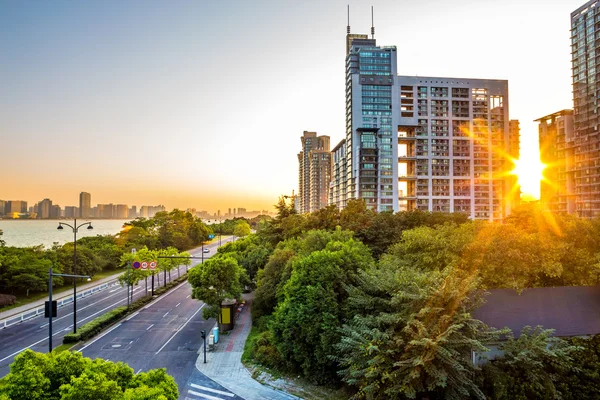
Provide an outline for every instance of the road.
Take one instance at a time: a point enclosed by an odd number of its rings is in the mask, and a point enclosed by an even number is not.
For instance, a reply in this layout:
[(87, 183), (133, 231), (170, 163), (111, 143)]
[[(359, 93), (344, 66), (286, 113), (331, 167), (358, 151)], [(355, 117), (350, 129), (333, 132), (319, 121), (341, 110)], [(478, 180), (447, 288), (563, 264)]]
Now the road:
[[(16, 355), (29, 348), (35, 351), (48, 352), (48, 320), (42, 317), (38, 317), (0, 330), (0, 378), (9, 373), (9, 366)], [(120, 306), (127, 305), (127, 289), (120, 287), (106, 290), (84, 298), (78, 299), (77, 304), (77, 324), (80, 326), (100, 315)], [(72, 331), (72, 317), (73, 309), (71, 303), (58, 310), (58, 317), (53, 320), (53, 348), (60, 346), (64, 335)], [(134, 286), (133, 301), (144, 296), (146, 287), (142, 280), (139, 285)], [(207, 258), (215, 254), (219, 243), (217, 242), (205, 246), (211, 252), (203, 255)], [(162, 296), (166, 301), (170, 297), (178, 298), (180, 290), (175, 290)], [(202, 256), (201, 247), (190, 251), (192, 256)], [(171, 324), (176, 324), (179, 320), (175, 317), (169, 318), (167, 313), (166, 319)], [(184, 304), (194, 304), (199, 307), (199, 302), (188, 298)], [(171, 276), (174, 280), (178, 275), (177, 270), (171, 271)], [(186, 266), (179, 266), (180, 273), (185, 273)], [(222, 244), (232, 239), (223, 237)], [(148, 279), (148, 295), (150, 295), (150, 279)], [(144, 309), (139, 313), (144, 315), (148, 309)], [(193, 260), (193, 265), (198, 264), (199, 260)], [(190, 287), (186, 282), (181, 287)], [(131, 325), (129, 322), (133, 321), (135, 317), (125, 323)], [(164, 284), (161, 276), (160, 284)], [(158, 286), (155, 278), (155, 288)], [(163, 304), (170, 304), (169, 300)], [(183, 318), (190, 318), (187, 314)], [(165, 332), (171, 328), (164, 328)], [(201, 317), (201, 312), (196, 315)]]

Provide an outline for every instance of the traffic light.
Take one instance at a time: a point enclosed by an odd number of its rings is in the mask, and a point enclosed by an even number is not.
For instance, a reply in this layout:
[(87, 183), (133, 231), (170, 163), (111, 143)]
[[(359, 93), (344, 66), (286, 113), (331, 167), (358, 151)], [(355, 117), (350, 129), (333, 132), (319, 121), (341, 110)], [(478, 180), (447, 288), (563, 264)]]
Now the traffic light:
[(201, 336), (205, 341), (206, 339), (206, 330), (201, 330)]

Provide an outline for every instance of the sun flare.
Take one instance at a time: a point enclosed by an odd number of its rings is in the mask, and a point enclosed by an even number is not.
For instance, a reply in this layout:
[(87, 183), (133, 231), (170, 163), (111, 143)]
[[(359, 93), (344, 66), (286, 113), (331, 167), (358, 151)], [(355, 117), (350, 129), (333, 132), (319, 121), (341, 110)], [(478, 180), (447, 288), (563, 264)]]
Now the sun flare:
[(520, 160), (514, 160), (515, 167), (511, 174), (517, 175), (519, 184), (521, 187), (521, 191), (524, 197), (535, 199), (539, 199), (540, 193), (540, 183), (544, 178), (543, 172), (546, 167), (539, 159), (522, 159)]

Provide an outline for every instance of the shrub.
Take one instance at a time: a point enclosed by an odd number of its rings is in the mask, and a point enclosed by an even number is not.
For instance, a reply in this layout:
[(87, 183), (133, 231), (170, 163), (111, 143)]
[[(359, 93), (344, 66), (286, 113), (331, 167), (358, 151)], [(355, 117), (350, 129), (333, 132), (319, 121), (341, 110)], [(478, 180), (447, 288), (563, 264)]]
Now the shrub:
[(0, 294), (0, 307), (11, 305), (15, 303), (16, 301), (16, 296), (7, 294)]

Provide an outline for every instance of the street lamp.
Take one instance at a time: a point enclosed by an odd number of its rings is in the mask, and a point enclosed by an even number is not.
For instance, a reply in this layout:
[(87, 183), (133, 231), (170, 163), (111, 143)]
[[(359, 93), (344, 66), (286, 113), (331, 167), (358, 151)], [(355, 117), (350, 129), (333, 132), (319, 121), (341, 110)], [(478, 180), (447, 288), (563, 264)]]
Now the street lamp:
[(69, 277), (78, 278), (86, 278), (88, 281), (92, 280), (90, 276), (75, 275), (69, 274), (54, 274), (51, 266), (49, 269), (49, 352), (52, 353), (52, 320), (53, 316), (52, 297), (53, 292), (52, 281), (52, 276)]
[[(60, 222), (57, 228), (59, 230), (64, 229), (63, 225), (71, 228), (74, 234), (74, 252), (73, 259), (74, 263), (73, 274), (76, 274), (76, 261), (77, 263), (76, 251), (77, 233), (79, 228), (86, 225), (88, 230), (94, 229), (90, 222), (86, 222), (81, 224), (77, 227), (77, 221), (78, 220), (74, 219), (74, 224), (72, 225), (66, 223)], [(73, 325), (73, 333), (76, 333), (76, 277), (73, 280), (73, 288), (74, 292), (73, 299), (73, 308), (74, 306), (73, 316), (74, 320)]]

